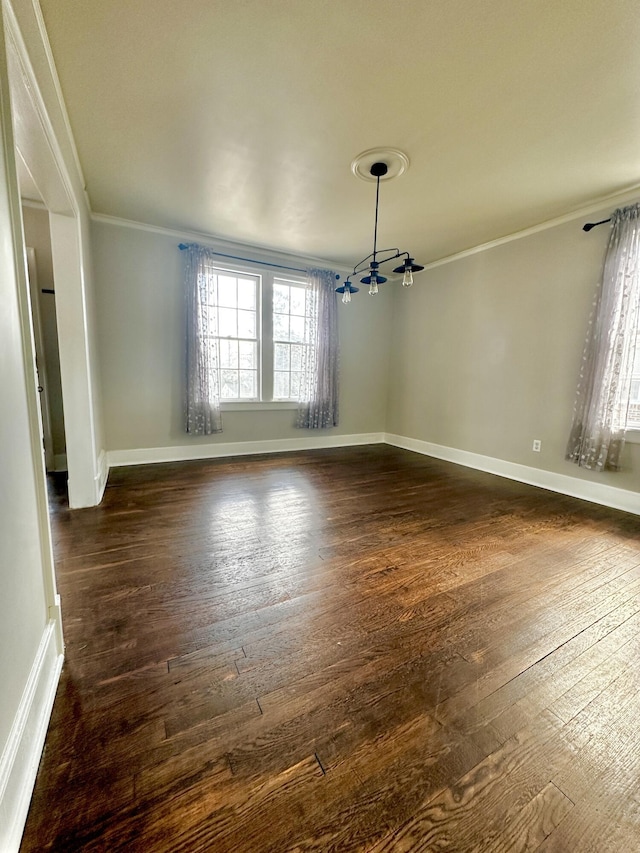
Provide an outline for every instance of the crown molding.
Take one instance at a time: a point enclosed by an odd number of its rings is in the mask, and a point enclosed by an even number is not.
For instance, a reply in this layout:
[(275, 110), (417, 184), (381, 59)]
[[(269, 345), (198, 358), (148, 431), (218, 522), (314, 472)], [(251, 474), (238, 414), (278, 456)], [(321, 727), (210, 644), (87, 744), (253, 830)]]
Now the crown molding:
[[(329, 267), (337, 272), (347, 274), (351, 272), (351, 267), (342, 262), (296, 255), (263, 247), (234, 242), (218, 238), (205, 232), (182, 230), (135, 221), (105, 214), (91, 213), (92, 220), (101, 223), (144, 231), (180, 240), (198, 242), (227, 253), (252, 252), (258, 261), (291, 262)], [(575, 221), (599, 212), (604, 208), (636, 201), (640, 198), (640, 184), (635, 184), (621, 191), (597, 198), (587, 204), (568, 213), (522, 230), (444, 257), (425, 265), (425, 271), (489, 250), (513, 241), (528, 237), (552, 228)]]
[(562, 215), (522, 230), (444, 257), (425, 265), (424, 271), (438, 267), (464, 258), (541, 232), (597, 213), (609, 205), (617, 206), (640, 199), (640, 184), (635, 184), (623, 190), (595, 199), (584, 206)]
[(163, 226), (158, 226), (105, 214), (91, 213), (92, 221), (113, 226), (137, 230), (175, 239), (181, 242), (196, 242), (202, 245), (227, 254), (235, 254), (250, 253), (255, 256), (256, 261), (291, 264), (313, 267), (329, 268), (335, 272), (346, 273), (350, 272), (351, 268), (343, 263), (324, 258), (317, 258), (304, 255), (298, 255), (266, 247), (240, 243), (218, 238), (213, 235), (198, 231), (180, 230)]

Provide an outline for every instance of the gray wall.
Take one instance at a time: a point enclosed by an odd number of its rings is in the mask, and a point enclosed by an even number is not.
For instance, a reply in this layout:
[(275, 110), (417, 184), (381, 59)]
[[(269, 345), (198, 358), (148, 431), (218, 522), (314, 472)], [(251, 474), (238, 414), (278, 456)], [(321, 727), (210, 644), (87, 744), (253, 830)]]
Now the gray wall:
[[(93, 221), (92, 248), (95, 275), (98, 343), (106, 449), (117, 450), (317, 436), (318, 432), (294, 429), (294, 410), (224, 412), (224, 432), (216, 436), (192, 437), (185, 435), (182, 425), (183, 322), (182, 260), (177, 238), (104, 222)], [(340, 427), (321, 433), (334, 435), (377, 432), (385, 430), (389, 344), (388, 332), (393, 296), (388, 289), (373, 300), (363, 291), (350, 306), (339, 305), (341, 361)]]
[[(349, 307), (340, 305), (341, 368), (341, 425), (331, 434), (386, 432), (640, 492), (640, 445), (626, 444), (622, 472), (597, 476), (563, 460), (586, 327), (608, 237), (606, 225), (586, 235), (581, 229), (582, 220), (571, 221), (437, 267), (420, 275), (410, 290), (393, 283), (373, 299), (361, 292)], [(98, 325), (98, 344), (107, 449), (119, 450), (299, 437), (306, 434), (294, 428), (292, 411), (225, 412), (223, 434), (193, 439), (182, 431), (182, 329), (181, 258), (174, 237), (96, 221), (92, 227)], [(532, 452), (533, 438), (542, 440), (542, 453)], [(592, 218), (602, 218), (611, 212), (608, 207)]]
[[(574, 220), (437, 267), (418, 276), (412, 290), (395, 293), (387, 432), (640, 492), (640, 445), (626, 445), (622, 473), (592, 474), (564, 460), (578, 373), (592, 300), (600, 274), (608, 235), (608, 225), (586, 234), (581, 230), (582, 220)], [(542, 439), (542, 453), (532, 452), (532, 440)], [(589, 217), (595, 221), (611, 214), (608, 208)]]

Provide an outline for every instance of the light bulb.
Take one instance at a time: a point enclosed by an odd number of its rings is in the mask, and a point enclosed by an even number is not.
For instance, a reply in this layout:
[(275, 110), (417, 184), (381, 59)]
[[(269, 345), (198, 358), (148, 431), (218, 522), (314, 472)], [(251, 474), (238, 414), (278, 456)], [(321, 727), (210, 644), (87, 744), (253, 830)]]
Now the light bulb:
[(345, 287), (344, 292), (342, 298), (342, 303), (347, 304), (351, 302), (351, 290)]
[(369, 295), (374, 295), (378, 293), (378, 286), (377, 279), (375, 279), (372, 275), (372, 280), (369, 287)]
[(413, 273), (411, 268), (406, 268), (404, 272), (402, 284), (405, 287), (411, 287), (413, 284)]

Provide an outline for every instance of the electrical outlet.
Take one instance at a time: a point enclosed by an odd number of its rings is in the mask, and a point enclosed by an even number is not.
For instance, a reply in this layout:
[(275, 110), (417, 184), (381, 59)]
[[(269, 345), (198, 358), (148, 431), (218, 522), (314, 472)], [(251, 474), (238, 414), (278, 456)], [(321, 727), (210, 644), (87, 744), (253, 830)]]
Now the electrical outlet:
[(537, 440), (533, 440), (533, 444), (532, 449), (536, 452), (540, 452), (541, 450), (541, 440), (535, 439)]

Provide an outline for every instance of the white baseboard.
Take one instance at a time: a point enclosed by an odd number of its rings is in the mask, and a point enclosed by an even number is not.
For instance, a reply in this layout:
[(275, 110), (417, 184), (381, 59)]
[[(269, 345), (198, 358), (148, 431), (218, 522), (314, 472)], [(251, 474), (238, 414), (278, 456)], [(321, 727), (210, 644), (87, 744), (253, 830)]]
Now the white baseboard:
[(273, 453), (371, 444), (384, 442), (384, 433), (368, 433), (364, 434), (322, 435), (290, 439), (283, 439), (226, 443), (192, 444), (168, 447), (146, 448), (108, 451), (107, 458), (109, 467), (166, 462)]
[(54, 472), (63, 472), (68, 470), (67, 461), (67, 457), (66, 452), (62, 454), (54, 454), (54, 463), (53, 468)]
[(110, 467), (225, 457), (383, 443), (454, 463), (606, 506), (640, 515), (640, 496), (636, 492), (570, 476), (556, 473), (429, 442), (388, 433), (367, 433), (342, 435), (321, 435), (298, 438), (226, 443), (191, 444), (168, 447), (146, 448), (107, 451), (104, 480)]
[(0, 850), (4, 853), (17, 853), (24, 828), (62, 666), (63, 655), (57, 643), (58, 627), (52, 618), (45, 629), (7, 742), (0, 758)]
[(609, 507), (640, 515), (640, 493), (633, 491), (614, 487), (604, 484), (560, 474), (458, 449), (393, 434), (385, 434), (385, 442), (391, 445), (510, 479)]

